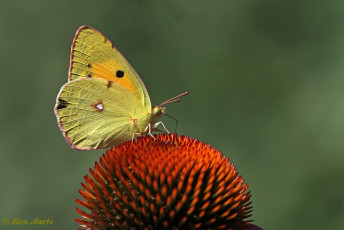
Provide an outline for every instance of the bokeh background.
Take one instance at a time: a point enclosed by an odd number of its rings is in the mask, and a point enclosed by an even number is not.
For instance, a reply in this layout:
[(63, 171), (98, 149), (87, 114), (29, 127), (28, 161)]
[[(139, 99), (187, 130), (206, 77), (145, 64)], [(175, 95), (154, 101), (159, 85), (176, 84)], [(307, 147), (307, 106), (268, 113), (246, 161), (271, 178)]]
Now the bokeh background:
[[(182, 99), (181, 103), (167, 105), (167, 112), (178, 119), (178, 133), (200, 139), (220, 149), (234, 164), (249, 186), (252, 193), (254, 223), (266, 229), (330, 229), (339, 230), (344, 229), (344, 9), (344, 1), (301, 1), (297, 0), (281, 1), (272, 0), (192, 1), (139, 1), (85, 1), (4, 0), (0, 2), (0, 79), (1, 117), (0, 146), (0, 229), (76, 229), (75, 198), (79, 197), (78, 190), (85, 174), (104, 151), (79, 151), (71, 149), (62, 136), (57, 126), (53, 110), (58, 91), (67, 80), (67, 73), (71, 43), (77, 28), (82, 25), (89, 25), (99, 30), (111, 40), (138, 72), (148, 88), (153, 105), (185, 91), (189, 91), (190, 95)], [(52, 225), (5, 225), (1, 222), (5, 218), (17, 218), (31, 220), (35, 218), (54, 220)], [(176, 124), (167, 118), (163, 119), (173, 129)]]

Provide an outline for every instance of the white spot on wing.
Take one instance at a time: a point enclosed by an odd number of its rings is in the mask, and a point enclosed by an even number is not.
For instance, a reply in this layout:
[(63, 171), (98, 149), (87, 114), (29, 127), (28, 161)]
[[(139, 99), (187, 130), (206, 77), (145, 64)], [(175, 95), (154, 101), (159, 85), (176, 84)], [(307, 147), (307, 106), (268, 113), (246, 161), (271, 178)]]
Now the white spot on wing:
[(98, 103), (100, 104), (96, 104), (96, 108), (101, 111), (102, 109), (103, 111), (104, 107), (102, 103)]
[(102, 112), (104, 109), (104, 105), (102, 100), (98, 100), (98, 101), (94, 103), (91, 105), (94, 109), (94, 110), (98, 112)]

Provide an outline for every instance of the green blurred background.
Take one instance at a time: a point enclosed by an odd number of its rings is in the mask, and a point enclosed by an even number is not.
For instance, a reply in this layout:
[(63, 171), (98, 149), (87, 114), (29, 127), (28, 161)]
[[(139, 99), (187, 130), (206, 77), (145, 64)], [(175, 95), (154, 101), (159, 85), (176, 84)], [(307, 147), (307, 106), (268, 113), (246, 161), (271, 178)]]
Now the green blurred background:
[[(61, 86), (66, 82), (69, 63), (70, 47), (77, 28), (82, 25), (89, 25), (104, 33), (118, 48), (138, 72), (148, 88), (153, 104), (157, 104), (184, 91), (189, 91), (190, 95), (182, 99), (182, 103), (167, 105), (167, 113), (177, 118), (179, 122), (178, 133), (200, 139), (216, 147), (229, 157), (248, 184), (252, 194), (254, 223), (266, 229), (344, 229), (344, 1), (301, 1), (297, 0), (281, 1), (272, 0), (163, 1), (87, 1), (1, 0), (0, 5), (1, 136), (0, 183), (0, 229), (76, 229), (75, 198), (79, 197), (78, 190), (85, 174), (104, 151), (78, 151), (70, 148), (59, 131), (53, 111), (56, 96)], [(2, 218), (39, 219), (52, 219), (53, 225), (3, 225)], [(168, 118), (163, 119), (172, 130), (175, 125)]]

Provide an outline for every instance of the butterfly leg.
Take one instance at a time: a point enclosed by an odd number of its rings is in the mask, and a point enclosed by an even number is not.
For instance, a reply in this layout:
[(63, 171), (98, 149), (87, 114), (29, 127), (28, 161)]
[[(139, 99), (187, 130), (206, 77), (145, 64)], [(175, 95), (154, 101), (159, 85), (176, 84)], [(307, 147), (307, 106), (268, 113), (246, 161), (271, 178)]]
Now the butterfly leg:
[[(151, 123), (149, 123), (146, 129), (148, 131), (146, 131), (150, 137), (151, 136), (155, 141), (156, 139), (152, 133), (152, 131), (156, 131), (163, 132), (162, 130), (158, 129), (157, 128), (158, 125), (162, 125), (164, 129), (167, 133), (170, 133), (165, 126), (163, 122), (159, 121), (161, 122), (158, 122), (154, 124), (153, 124), (153, 128)], [(136, 134), (135, 132), (133, 135), (133, 139), (134, 138), (134, 134)]]
[(132, 138), (132, 140), (133, 142), (136, 136), (141, 136), (141, 133), (133, 133)]
[[(148, 133), (155, 141), (155, 138), (152, 133), (152, 128), (151, 123), (149, 123), (147, 129), (148, 127)], [(154, 131), (154, 126), (153, 129)]]
[(153, 125), (153, 130), (159, 131), (163, 132), (161, 130), (157, 129), (158, 124), (159, 125), (163, 126), (164, 130), (168, 133), (170, 133), (167, 129), (162, 121), (158, 122)]

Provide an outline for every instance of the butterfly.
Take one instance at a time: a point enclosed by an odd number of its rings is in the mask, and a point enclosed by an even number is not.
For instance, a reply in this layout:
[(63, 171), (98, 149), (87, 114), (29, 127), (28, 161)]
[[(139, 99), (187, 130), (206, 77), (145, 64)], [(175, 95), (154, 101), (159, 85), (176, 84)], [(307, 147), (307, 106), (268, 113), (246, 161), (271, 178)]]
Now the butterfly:
[(183, 93), (164, 102), (157, 106), (152, 107), (149, 95), (143, 82), (139, 76), (127, 61), (108, 39), (98, 31), (88, 26), (81, 26), (77, 31), (72, 44), (70, 62), (68, 81), (60, 90), (56, 99), (55, 112), (58, 122), (59, 127), (62, 132), (65, 139), (73, 148), (81, 150), (100, 149), (108, 148), (147, 133), (154, 138), (151, 131), (161, 131), (156, 126), (161, 125), (168, 133), (168, 131), (162, 122), (157, 122), (157, 119), (163, 116), (165, 112), (164, 104), (180, 101), (179, 97), (189, 94), (187, 92)]

